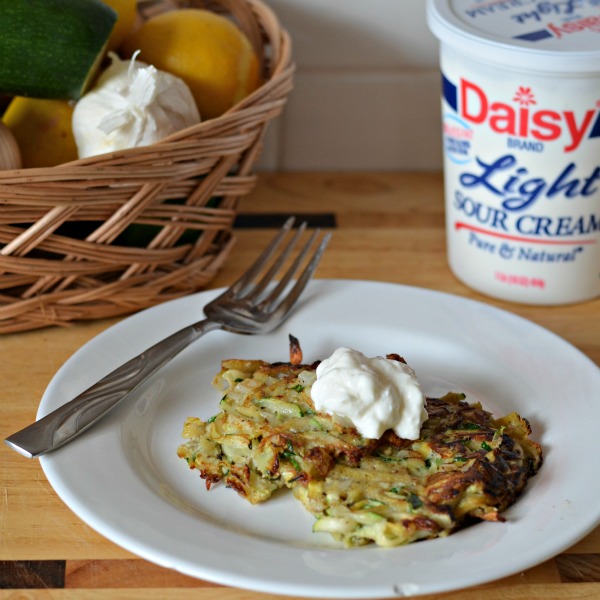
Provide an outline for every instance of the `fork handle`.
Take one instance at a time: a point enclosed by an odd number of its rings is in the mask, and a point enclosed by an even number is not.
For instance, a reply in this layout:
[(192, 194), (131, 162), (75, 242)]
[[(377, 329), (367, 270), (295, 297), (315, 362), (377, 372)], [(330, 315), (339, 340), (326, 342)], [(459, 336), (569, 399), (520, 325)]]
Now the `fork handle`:
[(72, 440), (99, 420), (124, 399), (140, 384), (201, 336), (212, 330), (222, 328), (220, 324), (209, 319), (205, 319), (178, 331), (147, 349), (110, 373), (72, 400), (18, 432), (6, 438), (5, 442), (16, 451), (29, 458), (35, 458), (60, 447)]

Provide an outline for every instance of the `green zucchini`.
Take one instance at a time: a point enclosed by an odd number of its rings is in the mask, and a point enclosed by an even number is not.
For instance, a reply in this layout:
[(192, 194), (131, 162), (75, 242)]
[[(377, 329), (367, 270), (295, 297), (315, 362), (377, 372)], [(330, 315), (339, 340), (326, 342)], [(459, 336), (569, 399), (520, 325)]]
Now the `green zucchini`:
[(275, 398), (262, 398), (256, 401), (260, 407), (287, 418), (299, 418), (303, 416), (301, 408), (298, 405)]
[(87, 90), (103, 58), (106, 45), (117, 19), (116, 12), (100, 0), (0, 0), (0, 93), (40, 98), (76, 100)]

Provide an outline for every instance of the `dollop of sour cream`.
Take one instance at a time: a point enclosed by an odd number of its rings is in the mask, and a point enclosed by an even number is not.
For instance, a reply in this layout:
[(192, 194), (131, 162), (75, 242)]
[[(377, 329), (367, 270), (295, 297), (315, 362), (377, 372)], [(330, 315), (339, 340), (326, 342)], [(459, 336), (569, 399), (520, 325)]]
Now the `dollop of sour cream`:
[(336, 350), (330, 357), (319, 364), (316, 371), (316, 380), (312, 385), (311, 396), (317, 411), (332, 415), (344, 422), (349, 421), (364, 438), (378, 439), (386, 430), (391, 429), (401, 438), (413, 440), (419, 438), (421, 428), (427, 417), (425, 406), (425, 397), (414, 372), (409, 366), (399, 361), (380, 357), (369, 358), (361, 352), (345, 347)]

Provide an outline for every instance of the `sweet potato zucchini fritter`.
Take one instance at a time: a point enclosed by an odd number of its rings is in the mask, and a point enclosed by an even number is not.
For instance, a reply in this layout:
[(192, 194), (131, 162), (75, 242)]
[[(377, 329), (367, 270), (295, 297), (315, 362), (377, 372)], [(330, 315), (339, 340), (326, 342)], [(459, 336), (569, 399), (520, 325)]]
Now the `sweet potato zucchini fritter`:
[(404, 440), (389, 431), (379, 440), (366, 440), (354, 428), (342, 425), (329, 415), (316, 413), (310, 397), (310, 388), (315, 379), (316, 365), (271, 364), (261, 361), (225, 360), (215, 381), (224, 391), (218, 414), (204, 422), (197, 418), (186, 419), (183, 435), (188, 441), (179, 447), (178, 455), (199, 471), (208, 488), (221, 481), (252, 503), (265, 502), (278, 488), (287, 487), (316, 518), (314, 530), (328, 532), (349, 547), (374, 542), (381, 546), (394, 546), (422, 539), (444, 536), (474, 520), (502, 521), (501, 512), (514, 502), (528, 480), (542, 466), (541, 446), (529, 439), (531, 431), (527, 421), (515, 413), (497, 420), (479, 405), (465, 403), (463, 395), (453, 394), (427, 400), (428, 418), (417, 441)]

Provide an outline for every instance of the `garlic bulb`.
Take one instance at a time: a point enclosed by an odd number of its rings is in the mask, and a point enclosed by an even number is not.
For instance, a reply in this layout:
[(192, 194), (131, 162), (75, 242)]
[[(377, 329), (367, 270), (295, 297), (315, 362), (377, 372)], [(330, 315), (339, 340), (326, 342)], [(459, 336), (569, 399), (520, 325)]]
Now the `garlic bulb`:
[(123, 61), (115, 53), (110, 53), (112, 63), (102, 74), (93, 88), (79, 100), (74, 109), (72, 127), (80, 159), (116, 150), (149, 145), (175, 132), (201, 121), (197, 106), (187, 85), (179, 78), (140, 62), (136, 62), (137, 53), (128, 61)]
[(18, 144), (10, 129), (0, 120), (0, 170), (5, 170), (20, 169), (22, 166), (21, 152)]

